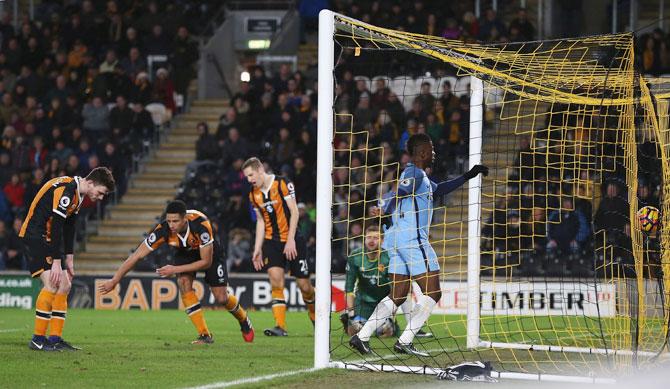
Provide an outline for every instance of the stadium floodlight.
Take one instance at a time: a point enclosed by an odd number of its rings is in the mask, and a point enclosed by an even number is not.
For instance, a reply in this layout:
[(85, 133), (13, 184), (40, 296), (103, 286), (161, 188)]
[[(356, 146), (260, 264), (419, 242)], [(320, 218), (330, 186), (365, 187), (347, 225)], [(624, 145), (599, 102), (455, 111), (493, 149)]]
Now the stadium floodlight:
[[(605, 382), (668, 357), (668, 331), (670, 324), (670, 254), (661, 248), (670, 247), (670, 204), (670, 136), (670, 82), (641, 75), (634, 67), (632, 34), (619, 34), (522, 43), (474, 44), (377, 27), (324, 9), (319, 18), (318, 120), (315, 367), (434, 374), (450, 365), (473, 360), (492, 361), (498, 377), (573, 382)], [(435, 200), (429, 240), (439, 257), (442, 297), (429, 322), (433, 338), (415, 340), (416, 347), (429, 353), (428, 357), (401, 356), (393, 347), (395, 339), (371, 338), (372, 354), (362, 356), (348, 347), (349, 338), (333, 318), (342, 308), (342, 279), (331, 275), (331, 264), (363, 246), (363, 225), (384, 223), (381, 217), (369, 214), (367, 209), (394, 187), (405, 163), (399, 146), (387, 140), (423, 131), (434, 137), (437, 159), (431, 174), (452, 178), (480, 163), (490, 167), (489, 177), (470, 179), (467, 188)], [(636, 211), (653, 200), (655, 186), (661, 221), (654, 234), (641, 230)], [(397, 311), (401, 329), (407, 317)], [(415, 217), (410, 209), (402, 217)]]

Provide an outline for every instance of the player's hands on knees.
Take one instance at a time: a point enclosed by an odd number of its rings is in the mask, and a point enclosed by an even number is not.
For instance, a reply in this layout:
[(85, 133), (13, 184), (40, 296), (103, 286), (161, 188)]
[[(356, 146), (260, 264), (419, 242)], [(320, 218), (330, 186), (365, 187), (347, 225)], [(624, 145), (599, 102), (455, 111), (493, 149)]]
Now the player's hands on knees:
[(115, 287), (117, 283), (113, 280), (107, 280), (102, 284), (98, 287), (98, 291), (104, 295), (112, 291)]
[(160, 275), (161, 277), (165, 278), (170, 276), (176, 273), (175, 266), (171, 265), (166, 265), (156, 270), (156, 273)]
[(55, 288), (59, 286), (61, 279), (62, 275), (61, 260), (59, 259), (54, 259), (51, 266), (50, 275), (50, 281), (53, 287)]
[(284, 248), (283, 253), (286, 257), (289, 260), (293, 260), (297, 257), (297, 253), (296, 244), (294, 239), (288, 239), (286, 243)]
[(262, 250), (255, 250), (252, 257), (252, 262), (254, 267), (256, 271), (258, 271), (262, 270), (263, 266), (262, 255)]

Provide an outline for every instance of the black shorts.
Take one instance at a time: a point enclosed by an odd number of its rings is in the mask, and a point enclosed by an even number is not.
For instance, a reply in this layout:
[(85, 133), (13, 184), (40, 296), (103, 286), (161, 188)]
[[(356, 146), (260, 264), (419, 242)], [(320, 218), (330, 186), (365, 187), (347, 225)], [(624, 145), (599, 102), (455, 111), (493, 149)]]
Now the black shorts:
[[(24, 250), (28, 260), (28, 267), (32, 277), (35, 278), (40, 276), (43, 272), (51, 269), (53, 258), (49, 254), (49, 246), (47, 242), (40, 239), (24, 237), (21, 240)], [(60, 266), (64, 267), (63, 262)]]
[(264, 240), (262, 249), (264, 264), (263, 270), (273, 267), (280, 267), (286, 269), (288, 266), (289, 274), (297, 278), (309, 278), (310, 274), (306, 253), (307, 255), (306, 241), (300, 237), (296, 237), (295, 241), (296, 243), (297, 257), (290, 262), (283, 253), (285, 243), (283, 242), (271, 240)]
[[(225, 259), (221, 250), (215, 242), (215, 244), (211, 267), (205, 270), (205, 281), (210, 287), (223, 286), (228, 286), (228, 277)], [(192, 263), (196, 261), (200, 260), (199, 250), (191, 250), (193, 251), (178, 252), (175, 258), (175, 265), (183, 265)]]

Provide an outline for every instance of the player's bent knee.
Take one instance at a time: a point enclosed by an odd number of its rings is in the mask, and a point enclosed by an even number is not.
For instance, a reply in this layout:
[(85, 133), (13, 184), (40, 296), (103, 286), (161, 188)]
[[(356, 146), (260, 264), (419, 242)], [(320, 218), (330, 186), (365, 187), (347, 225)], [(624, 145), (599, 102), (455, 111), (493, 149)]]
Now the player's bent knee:
[(429, 292), (428, 295), (431, 298), (436, 302), (439, 302), (441, 298), (442, 294), (440, 290), (436, 290), (438, 291)]

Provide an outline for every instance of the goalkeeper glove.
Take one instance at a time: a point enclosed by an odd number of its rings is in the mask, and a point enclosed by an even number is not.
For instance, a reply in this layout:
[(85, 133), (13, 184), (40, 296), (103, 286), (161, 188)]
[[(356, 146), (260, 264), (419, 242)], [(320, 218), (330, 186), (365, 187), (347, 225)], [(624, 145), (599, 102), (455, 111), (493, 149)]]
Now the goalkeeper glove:
[(463, 177), (467, 180), (469, 180), (475, 177), (480, 173), (487, 177), (489, 169), (487, 166), (481, 165), (475, 165), (475, 166), (463, 175)]

